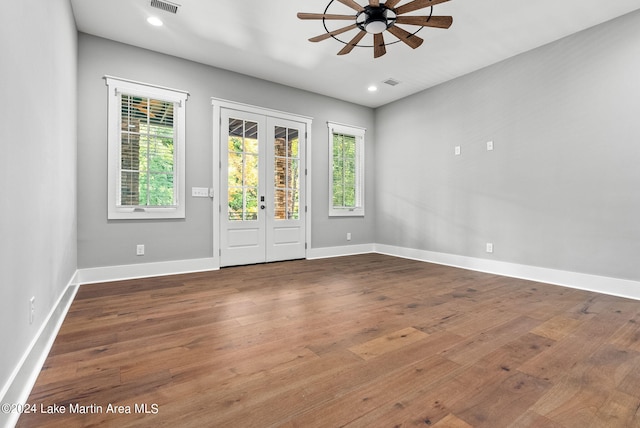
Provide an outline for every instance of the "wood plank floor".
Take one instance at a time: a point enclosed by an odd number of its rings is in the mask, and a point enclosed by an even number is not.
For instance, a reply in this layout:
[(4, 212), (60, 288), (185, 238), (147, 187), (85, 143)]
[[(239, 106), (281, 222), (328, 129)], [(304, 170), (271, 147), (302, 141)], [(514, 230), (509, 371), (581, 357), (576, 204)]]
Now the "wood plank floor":
[[(18, 427), (152, 426), (157, 427), (416, 427), (640, 427), (640, 302), (549, 285), (374, 254), (338, 258), (296, 261), (224, 269), (212, 272), (81, 286), (29, 399), (39, 412), (21, 416)], [(56, 407), (65, 409), (65, 414), (42, 414)]]

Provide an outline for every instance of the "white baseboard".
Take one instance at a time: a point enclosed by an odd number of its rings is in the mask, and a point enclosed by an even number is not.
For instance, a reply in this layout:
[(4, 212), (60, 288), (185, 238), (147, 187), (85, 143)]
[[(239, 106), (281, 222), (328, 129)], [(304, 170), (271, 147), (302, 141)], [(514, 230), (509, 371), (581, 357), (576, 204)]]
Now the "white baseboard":
[[(54, 342), (55, 339), (78, 289), (78, 285), (75, 281), (76, 274), (67, 285), (29, 346), (7, 382), (6, 387), (0, 392), (0, 403), (25, 403), (34, 385)], [(0, 426), (7, 427), (13, 427), (17, 422), (20, 414), (16, 412), (10, 413), (0, 412)]]
[(421, 250), (379, 244), (375, 244), (373, 252), (456, 267), (510, 277), (546, 283), (621, 297), (640, 300), (640, 281), (635, 281), (594, 275), (511, 263)]
[[(640, 281), (622, 279), (505, 262), (394, 246), (374, 243), (308, 249), (306, 259), (315, 259), (371, 253), (378, 253), (455, 267), (562, 286), (632, 299), (640, 300)], [(215, 258), (196, 259), (92, 268), (78, 270), (73, 283), (83, 284), (103, 282), (214, 270), (218, 270), (220, 266)]]
[(374, 252), (375, 244), (358, 244), (360, 245), (355, 245), (332, 247), (314, 248), (307, 250), (307, 259), (317, 259), (333, 257), (338, 257), (351, 255), (371, 253)]
[(84, 284), (115, 281), (140, 278), (188, 273), (214, 270), (218, 270), (219, 266), (217, 260), (213, 258), (203, 258), (201, 259), (195, 259), (148, 263), (79, 269), (76, 279), (78, 284)]

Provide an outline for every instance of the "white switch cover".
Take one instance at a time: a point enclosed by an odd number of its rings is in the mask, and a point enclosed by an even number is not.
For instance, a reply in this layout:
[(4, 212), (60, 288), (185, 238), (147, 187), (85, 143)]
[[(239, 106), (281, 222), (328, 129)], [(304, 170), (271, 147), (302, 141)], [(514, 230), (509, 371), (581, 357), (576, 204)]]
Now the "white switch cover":
[(460, 155), (461, 153), (461, 146), (455, 146), (455, 147), (454, 151), (455, 155)]
[(208, 198), (209, 196), (209, 188), (196, 187), (192, 187), (192, 197), (203, 197)]
[(488, 151), (492, 151), (493, 149), (493, 141), (489, 141), (485, 144), (487, 145), (487, 149)]

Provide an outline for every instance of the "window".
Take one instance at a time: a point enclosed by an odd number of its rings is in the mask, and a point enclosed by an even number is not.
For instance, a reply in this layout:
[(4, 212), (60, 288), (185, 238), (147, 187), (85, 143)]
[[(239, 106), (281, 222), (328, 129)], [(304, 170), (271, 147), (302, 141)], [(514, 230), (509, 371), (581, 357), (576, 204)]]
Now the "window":
[(185, 104), (188, 94), (184, 91), (179, 91), (111, 77), (105, 77), (109, 89), (108, 102), (108, 219), (185, 218), (184, 174), (185, 142)]
[(329, 131), (330, 181), (329, 186), (330, 192), (329, 216), (364, 216), (364, 141), (365, 129), (337, 124), (328, 122)]

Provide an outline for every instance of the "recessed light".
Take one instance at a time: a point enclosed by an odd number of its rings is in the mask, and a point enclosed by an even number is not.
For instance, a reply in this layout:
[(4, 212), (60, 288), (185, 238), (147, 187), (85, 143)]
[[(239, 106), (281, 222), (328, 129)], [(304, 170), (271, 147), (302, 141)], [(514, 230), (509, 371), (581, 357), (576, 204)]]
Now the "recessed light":
[(152, 25), (158, 27), (163, 25), (163, 21), (158, 18), (154, 16), (150, 16), (152, 17), (147, 18), (147, 22)]
[(370, 92), (374, 92), (377, 91), (378, 88), (374, 85), (372, 85), (368, 87), (368, 91)]

